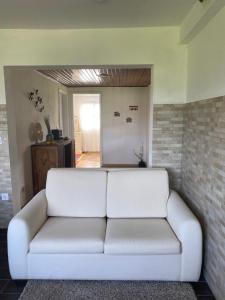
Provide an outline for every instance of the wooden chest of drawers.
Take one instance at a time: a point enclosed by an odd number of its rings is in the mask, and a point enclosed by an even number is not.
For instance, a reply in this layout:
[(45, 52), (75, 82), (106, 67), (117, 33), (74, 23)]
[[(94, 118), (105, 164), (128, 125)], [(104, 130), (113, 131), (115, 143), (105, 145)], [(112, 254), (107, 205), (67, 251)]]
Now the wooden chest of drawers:
[(33, 191), (34, 195), (41, 190), (45, 188), (46, 184), (47, 174), (48, 170), (52, 168), (60, 168), (75, 167), (75, 163), (74, 156), (75, 156), (74, 149), (74, 140), (60, 140), (58, 141), (54, 141), (53, 143), (49, 143), (45, 142), (37, 144), (31, 146), (32, 163), (33, 185)]

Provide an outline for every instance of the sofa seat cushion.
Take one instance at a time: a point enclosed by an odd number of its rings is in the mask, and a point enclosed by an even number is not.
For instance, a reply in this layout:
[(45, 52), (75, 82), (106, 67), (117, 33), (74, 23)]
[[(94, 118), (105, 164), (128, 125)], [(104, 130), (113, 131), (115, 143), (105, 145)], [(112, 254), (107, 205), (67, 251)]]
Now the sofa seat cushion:
[(107, 224), (105, 245), (104, 246), (104, 252), (107, 254), (171, 254), (176, 254), (180, 253), (180, 243), (168, 223), (165, 219), (108, 219)]
[(106, 222), (105, 218), (74, 218), (54, 217), (50, 217), (42, 227), (31, 242), (30, 245), (30, 252), (33, 253), (99, 253), (103, 253), (105, 236), (106, 226)]

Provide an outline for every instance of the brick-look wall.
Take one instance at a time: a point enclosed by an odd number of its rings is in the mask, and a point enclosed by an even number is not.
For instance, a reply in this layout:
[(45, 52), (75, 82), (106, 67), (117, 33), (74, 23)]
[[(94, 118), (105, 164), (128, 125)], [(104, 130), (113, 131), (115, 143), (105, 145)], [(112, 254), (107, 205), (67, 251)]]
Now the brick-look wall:
[(152, 157), (153, 167), (164, 167), (169, 171), (170, 186), (176, 190), (180, 191), (181, 183), (181, 166), (182, 150), (183, 128), (183, 111), (184, 105), (168, 104), (164, 104), (160, 105), (154, 105), (153, 110), (153, 152)]
[(11, 190), (11, 185), (10, 164), (9, 158), (8, 143), (8, 131), (7, 124), (6, 105), (0, 105), (0, 137), (1, 141), (0, 146), (0, 193), (8, 193), (10, 197), (10, 201), (0, 201), (0, 228), (5, 227), (7, 227), (8, 223), (12, 217), (12, 211)]
[(217, 299), (221, 300), (225, 300), (225, 97), (211, 99), (187, 104), (186, 103), (184, 113), (184, 130), (182, 168), (182, 191), (186, 199), (201, 221), (204, 233), (204, 274)]

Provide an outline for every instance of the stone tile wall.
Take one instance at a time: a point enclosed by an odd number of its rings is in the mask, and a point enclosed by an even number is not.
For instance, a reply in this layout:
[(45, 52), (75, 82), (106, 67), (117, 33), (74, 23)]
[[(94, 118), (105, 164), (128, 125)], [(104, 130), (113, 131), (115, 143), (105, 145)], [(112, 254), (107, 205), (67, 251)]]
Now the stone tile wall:
[(183, 146), (182, 169), (182, 192), (195, 213), (201, 221), (204, 234), (204, 274), (210, 287), (218, 300), (225, 300), (225, 97), (211, 99), (187, 104), (186, 103), (184, 113), (184, 131)]
[(0, 199), (0, 228), (7, 227), (8, 223), (12, 217), (12, 211), (11, 190), (11, 185), (10, 164), (9, 158), (8, 143), (8, 131), (7, 124), (6, 105), (0, 105), (0, 194), (3, 193), (8, 193), (10, 198), (10, 201), (1, 201)]
[(168, 168), (170, 179), (170, 186), (180, 192), (201, 222), (204, 234), (204, 257), (203, 266), (204, 274), (217, 299), (221, 300), (225, 298), (225, 97), (217, 98), (190, 103), (182, 105), (154, 105), (153, 124), (153, 165)]
[(166, 167), (169, 173), (170, 185), (174, 189), (179, 191), (181, 186), (181, 165), (182, 151), (183, 129), (183, 113), (184, 105), (162, 104), (164, 105), (154, 105), (153, 112), (153, 155), (152, 159), (154, 167)]

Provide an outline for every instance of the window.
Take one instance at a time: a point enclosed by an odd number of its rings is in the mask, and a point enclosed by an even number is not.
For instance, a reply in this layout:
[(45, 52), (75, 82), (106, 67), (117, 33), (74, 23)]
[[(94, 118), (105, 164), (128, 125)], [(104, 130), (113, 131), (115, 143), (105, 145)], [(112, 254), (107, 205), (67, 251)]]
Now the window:
[(100, 128), (100, 107), (99, 103), (84, 103), (86, 104), (82, 104), (80, 108), (80, 120), (81, 130), (89, 131), (90, 130), (99, 130)]

